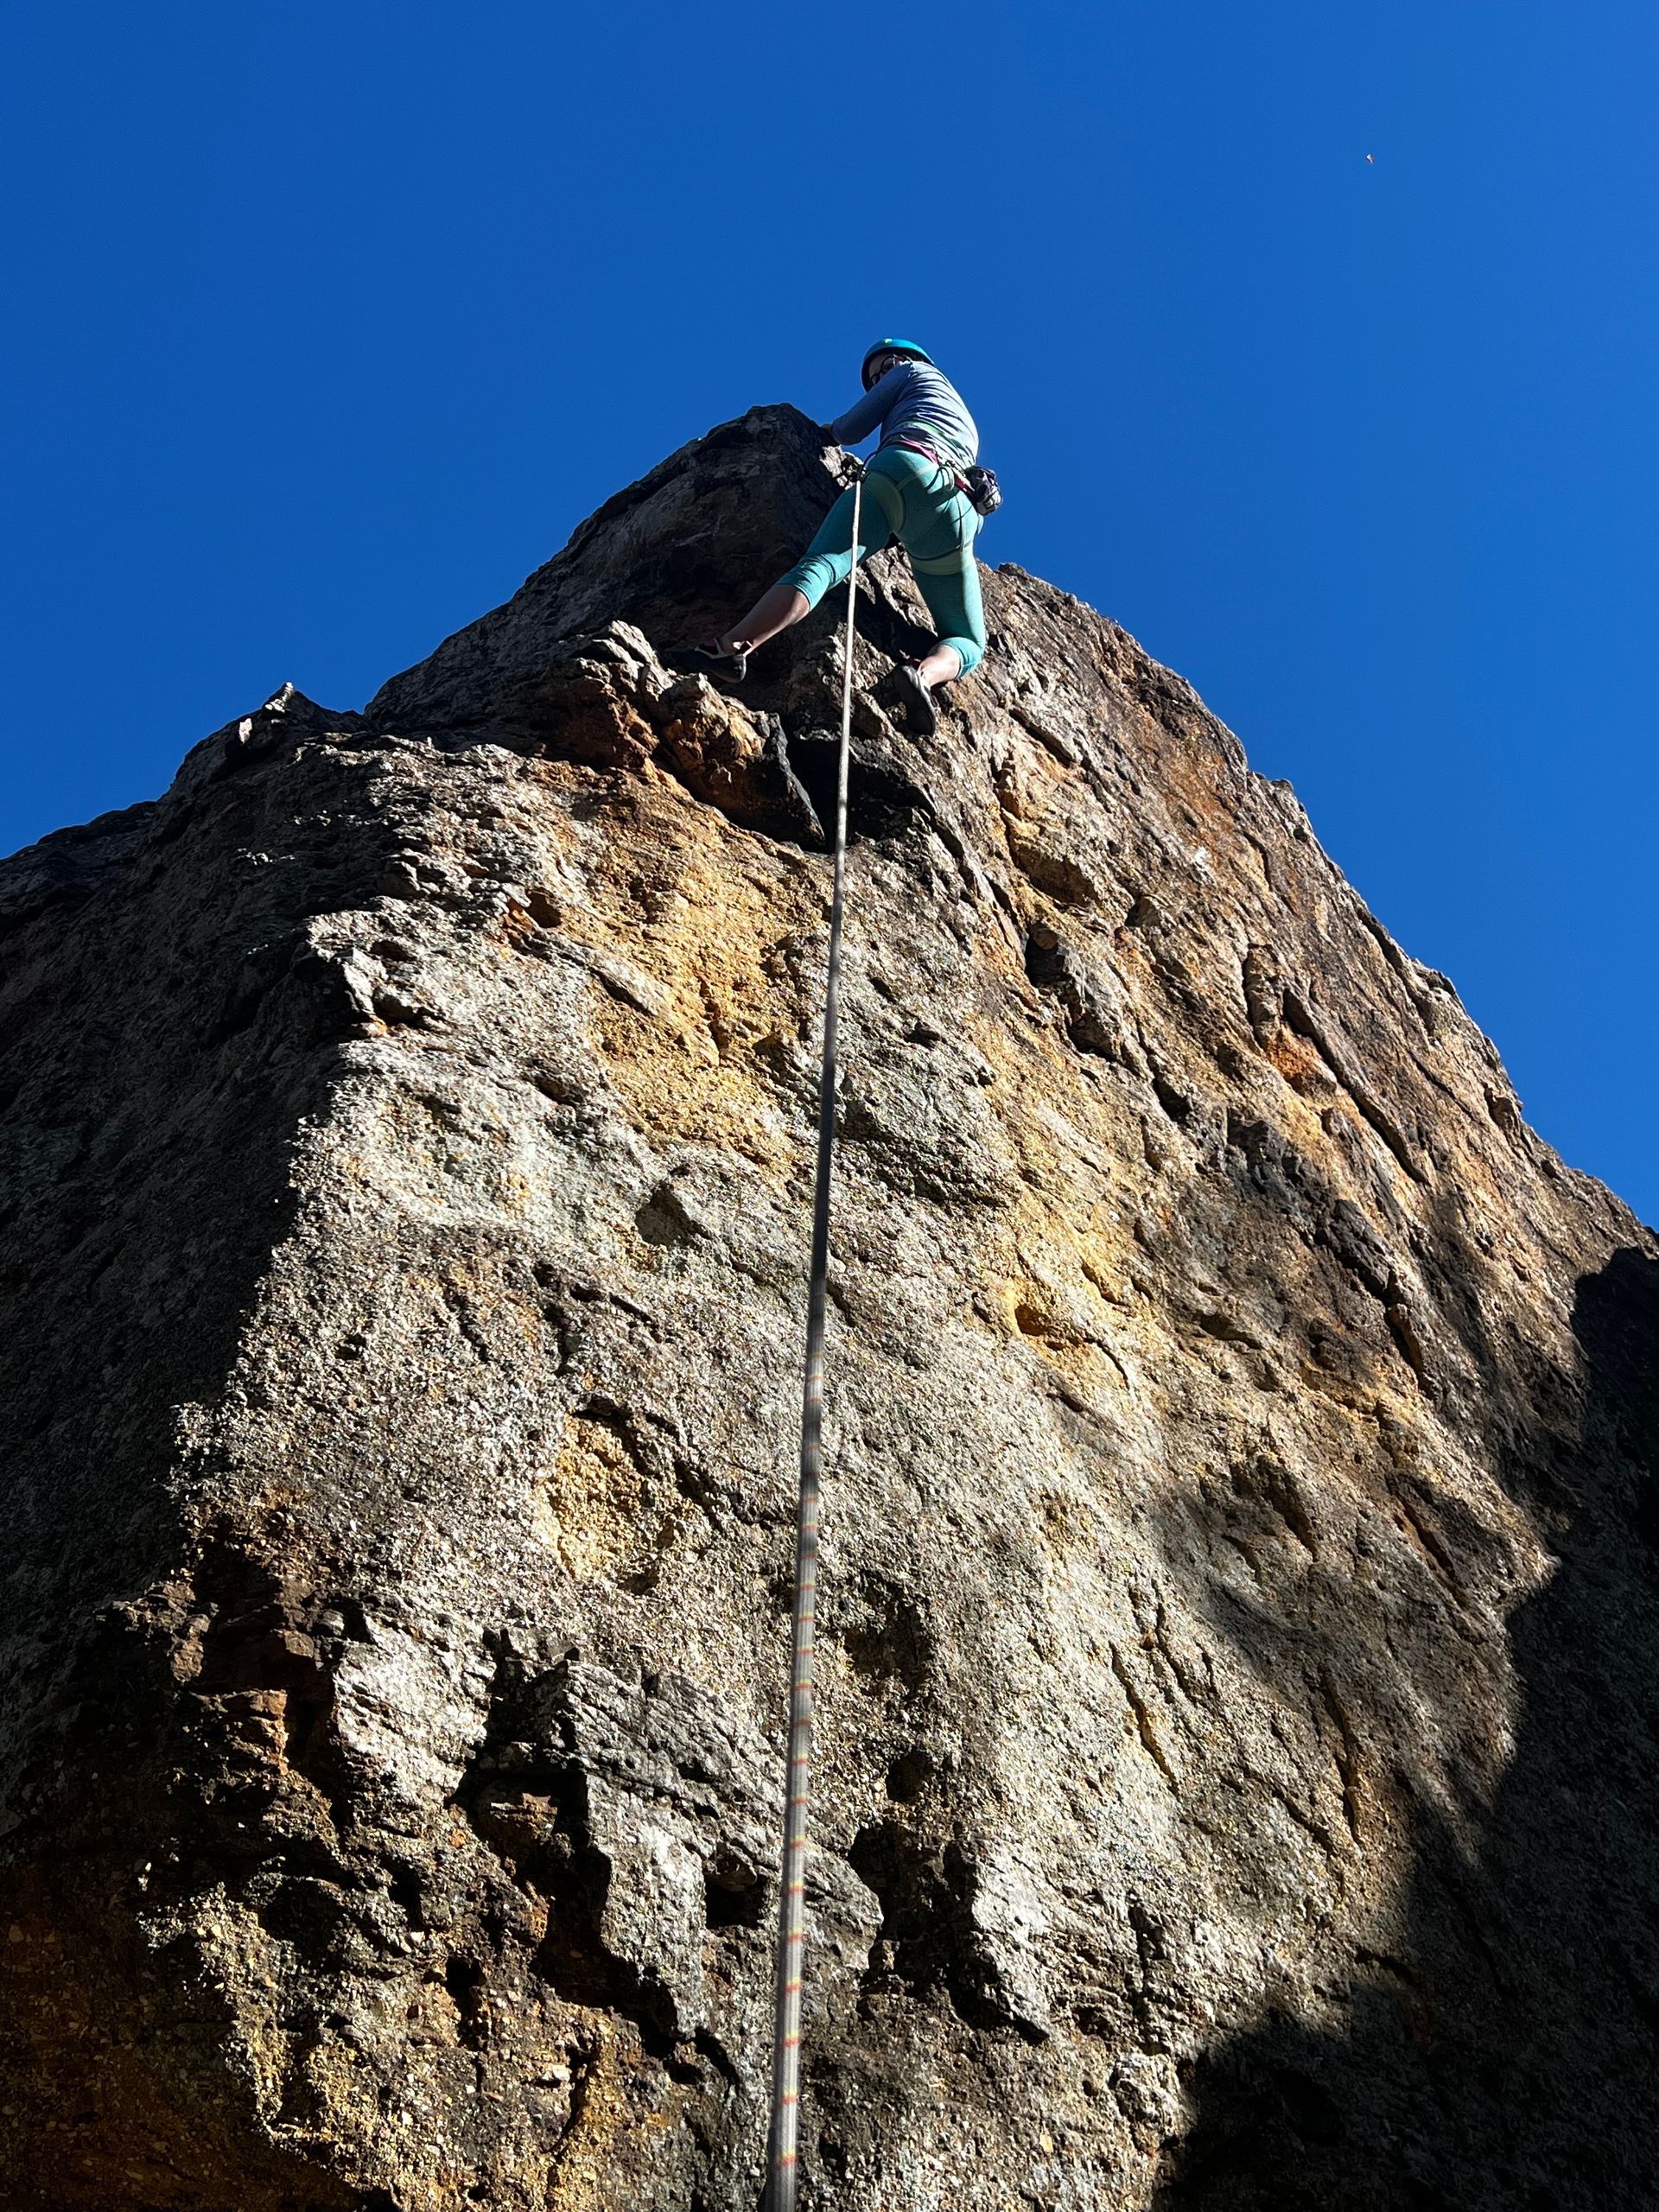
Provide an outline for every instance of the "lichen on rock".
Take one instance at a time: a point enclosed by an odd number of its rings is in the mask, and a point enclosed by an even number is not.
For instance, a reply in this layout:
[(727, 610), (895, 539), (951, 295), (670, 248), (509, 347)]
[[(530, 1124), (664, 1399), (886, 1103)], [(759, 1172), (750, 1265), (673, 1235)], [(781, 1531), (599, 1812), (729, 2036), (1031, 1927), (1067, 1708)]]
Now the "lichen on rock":
[[(762, 2152), (797, 1417), (837, 686), (833, 609), (779, 643), (736, 701), (663, 661), (791, 558), (834, 490), (810, 424), (766, 408), (696, 441), (601, 511), (519, 594), (347, 715), (284, 692), (194, 749), (163, 799), (54, 836), (0, 866), (9, 1548), (0, 1801), (0, 2165), (7, 2202), (37, 2212), (734, 2212), (755, 2202)], [(887, 676), (921, 618), (900, 555), (861, 581), (844, 1046), (832, 1258), (830, 1461), (804, 2116), (811, 2203), (856, 2212), (1637, 2205), (1656, 2162), (1659, 1243), (1538, 1138), (1450, 984), (1403, 952), (1195, 695), (1107, 620), (1016, 569), (984, 575), (995, 647), (923, 747), (904, 730)]]

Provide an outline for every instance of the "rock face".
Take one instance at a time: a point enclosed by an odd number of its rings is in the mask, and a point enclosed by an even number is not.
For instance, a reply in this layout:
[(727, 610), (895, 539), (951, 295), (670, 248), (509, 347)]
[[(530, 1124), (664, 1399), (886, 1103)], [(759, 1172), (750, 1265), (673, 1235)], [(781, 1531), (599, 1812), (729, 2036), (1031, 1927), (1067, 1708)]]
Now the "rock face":
[[(804, 418), (763, 409), (684, 449), (599, 513), (519, 594), (349, 715), (286, 693), (195, 749), (164, 799), (53, 837), (0, 868), (7, 1528), (0, 1811), (3, 2202), (35, 2212), (737, 2212), (760, 2183), (800, 1350), (836, 679), (831, 609), (776, 648), (739, 704), (659, 662), (793, 558), (835, 488)], [(994, 650), (921, 747), (893, 719), (885, 675), (920, 607), (898, 556), (864, 582), (830, 1352), (830, 1475), (805, 2126), (812, 2205), (861, 2212), (1635, 2208), (1658, 2167), (1659, 1244), (1540, 1141), (1450, 983), (1403, 953), (1189, 689), (1105, 619), (1014, 569), (985, 575)]]

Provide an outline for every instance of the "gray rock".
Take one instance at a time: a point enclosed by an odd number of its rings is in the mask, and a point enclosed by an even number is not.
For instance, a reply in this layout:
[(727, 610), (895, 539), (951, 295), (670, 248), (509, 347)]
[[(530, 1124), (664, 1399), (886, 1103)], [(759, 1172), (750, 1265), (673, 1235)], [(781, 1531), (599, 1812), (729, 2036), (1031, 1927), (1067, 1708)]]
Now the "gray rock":
[[(738, 702), (672, 674), (661, 655), (737, 608), (799, 549), (835, 489), (805, 418), (761, 409), (689, 446), (599, 512), (517, 596), (346, 715), (285, 692), (195, 748), (162, 800), (56, 836), (0, 866), (0, 1141), (8, 1546), (0, 1753), (0, 2164), (10, 2204), (150, 2212), (736, 2212), (754, 2203), (763, 2144), (794, 1468), (837, 677), (832, 612), (779, 642)], [(1404, 955), (1188, 687), (1078, 601), (1011, 568), (984, 575), (995, 649), (921, 747), (890, 713), (886, 672), (921, 614), (901, 557), (881, 556), (861, 581), (843, 1084), (833, 1243), (829, 1493), (804, 2113), (812, 2202), (855, 2211), (1642, 2204), (1656, 2164), (1659, 1246), (1611, 1195), (1549, 1153), (1446, 982)]]

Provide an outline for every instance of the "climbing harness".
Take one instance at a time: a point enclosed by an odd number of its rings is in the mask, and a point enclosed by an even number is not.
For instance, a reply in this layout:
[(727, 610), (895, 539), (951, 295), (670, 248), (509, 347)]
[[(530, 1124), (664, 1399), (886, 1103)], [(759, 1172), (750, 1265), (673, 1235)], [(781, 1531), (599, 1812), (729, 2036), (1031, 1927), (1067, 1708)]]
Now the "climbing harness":
[(995, 472), (976, 463), (960, 470), (927, 442), (902, 433), (884, 441), (887, 445), (897, 446), (923, 456), (953, 479), (957, 490), (963, 493), (981, 517), (988, 518), (1003, 505), (1003, 495)]
[(805, 1864), (812, 1740), (816, 1592), (821, 1512), (823, 1392), (831, 1174), (835, 1132), (841, 941), (843, 915), (856, 596), (863, 467), (849, 459), (854, 491), (830, 931), (827, 964), (801, 1434), (784, 1834), (781, 1864), (772, 2097), (765, 2212), (794, 2212), (798, 2201), (801, 2018), (805, 1936)]

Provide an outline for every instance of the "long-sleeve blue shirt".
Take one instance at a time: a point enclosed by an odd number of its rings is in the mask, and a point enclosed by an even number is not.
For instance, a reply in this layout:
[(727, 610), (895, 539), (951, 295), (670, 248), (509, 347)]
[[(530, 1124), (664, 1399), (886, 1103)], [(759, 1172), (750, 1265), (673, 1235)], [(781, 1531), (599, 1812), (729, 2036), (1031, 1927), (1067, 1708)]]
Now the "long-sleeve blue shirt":
[(976, 462), (979, 442), (977, 429), (962, 398), (949, 380), (933, 365), (908, 359), (883, 375), (864, 396), (830, 426), (833, 437), (842, 445), (855, 445), (879, 425), (882, 444), (901, 435), (916, 438), (963, 470)]

